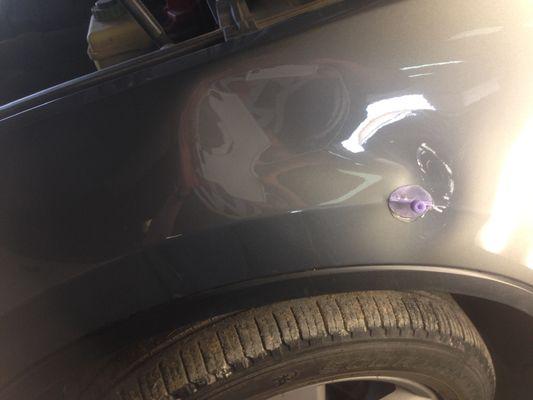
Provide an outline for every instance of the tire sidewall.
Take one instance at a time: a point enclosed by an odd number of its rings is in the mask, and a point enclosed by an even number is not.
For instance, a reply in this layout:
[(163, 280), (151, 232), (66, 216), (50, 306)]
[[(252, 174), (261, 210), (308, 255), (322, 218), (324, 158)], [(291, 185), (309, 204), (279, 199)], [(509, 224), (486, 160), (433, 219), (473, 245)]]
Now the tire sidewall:
[(244, 371), (239, 371), (227, 380), (211, 386), (200, 394), (190, 397), (196, 400), (232, 400), (237, 399), (264, 400), (273, 396), (313, 384), (371, 376), (376, 376), (406, 379), (430, 387), (442, 400), (484, 400), (490, 398), (482, 379), (476, 371), (481, 367), (474, 358), (465, 359), (463, 352), (450, 350), (447, 346), (409, 339), (405, 340), (376, 339), (353, 343), (353, 342), (326, 343), (281, 353), (269, 360), (260, 361)]

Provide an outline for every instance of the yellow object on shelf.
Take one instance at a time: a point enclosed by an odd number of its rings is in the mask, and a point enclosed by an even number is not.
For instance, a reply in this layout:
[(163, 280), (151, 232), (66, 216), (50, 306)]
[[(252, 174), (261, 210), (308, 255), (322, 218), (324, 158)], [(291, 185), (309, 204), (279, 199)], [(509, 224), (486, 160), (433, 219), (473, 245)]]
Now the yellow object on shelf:
[(97, 68), (100, 69), (135, 57), (143, 54), (149, 51), (153, 48), (153, 43), (148, 35), (139, 24), (135, 21), (131, 15), (126, 13), (115, 19), (108, 21), (100, 21), (94, 16), (91, 17), (87, 38), (88, 44), (88, 52), (89, 56), (94, 62)]

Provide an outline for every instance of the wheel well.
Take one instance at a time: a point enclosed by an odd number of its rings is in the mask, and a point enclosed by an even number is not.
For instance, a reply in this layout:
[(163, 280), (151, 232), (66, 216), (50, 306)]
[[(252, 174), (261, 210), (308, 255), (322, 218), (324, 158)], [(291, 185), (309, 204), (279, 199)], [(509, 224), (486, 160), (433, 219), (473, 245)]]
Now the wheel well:
[[(533, 336), (533, 318), (527, 314), (504, 304), (472, 296), (453, 294), (456, 300), (475, 325), (487, 345), (495, 363), (497, 378), (497, 400), (528, 398), (527, 394), (533, 392), (533, 382), (529, 379), (533, 374), (533, 348), (527, 346)], [(46, 361), (30, 369), (7, 393), (3, 392), (7, 398), (19, 398), (21, 388), (28, 387), (24, 384), (29, 377), (33, 382), (37, 382), (52, 371), (56, 373), (62, 370), (72, 372), (74, 364), (79, 366), (81, 358), (86, 362), (87, 354), (90, 354), (89, 360), (99, 358), (98, 354), (103, 357), (117, 349), (117, 343), (125, 344), (125, 333), (131, 334), (131, 342), (150, 335), (163, 329), (153, 318), (130, 321), (126, 330), (105, 329), (98, 334), (87, 337), (55, 354)], [(52, 377), (48, 376), (46, 386), (50, 386), (51, 380), (57, 379), (61, 381), (57, 376)], [(196, 303), (196, 307), (188, 308), (188, 311), (198, 311), (200, 304)], [(61, 388), (62, 384), (58, 382), (54, 387)], [(208, 300), (206, 306), (212, 306), (212, 302)], [(169, 313), (176, 316), (181, 313)], [(336, 292), (329, 289), (329, 293)], [(313, 295), (308, 293), (302, 296)]]
[(495, 365), (497, 378), (496, 400), (529, 398), (533, 390), (533, 382), (531, 378), (533, 374), (533, 347), (531, 343), (533, 336), (533, 317), (507, 305), (471, 296), (461, 295), (453, 295), (456, 300), (475, 325), (488, 347)]

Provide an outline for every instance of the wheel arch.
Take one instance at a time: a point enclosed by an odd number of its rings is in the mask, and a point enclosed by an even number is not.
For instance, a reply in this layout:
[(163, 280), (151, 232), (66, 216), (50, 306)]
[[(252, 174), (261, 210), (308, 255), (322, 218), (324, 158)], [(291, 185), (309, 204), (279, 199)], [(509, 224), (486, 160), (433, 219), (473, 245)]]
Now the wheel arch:
[[(72, 365), (83, 365), (79, 357), (97, 357), (100, 351), (102, 356), (121, 347), (162, 332), (237, 312), (245, 309), (294, 298), (351, 291), (382, 290), (445, 292), (483, 302), (488, 301), (514, 309), (533, 324), (533, 289), (527, 285), (502, 277), (464, 269), (434, 266), (406, 265), (375, 265), (371, 266), (351, 266), (319, 269), (289, 274), (283, 274), (236, 283), (178, 299), (174, 299), (142, 311), (95, 331), (59, 350), (45, 360), (35, 364), (10, 382), (0, 393), (1, 399), (16, 399), (29, 390), (48, 390), (50, 381), (41, 378), (51, 371), (71, 372)], [(33, 340), (44, 340), (54, 332), (41, 332), (37, 339), (33, 334)], [(38, 384), (28, 389), (27, 379), (31, 379)], [(479, 322), (474, 320), (474, 324), (477, 328)], [(25, 332), (18, 332), (23, 337)]]

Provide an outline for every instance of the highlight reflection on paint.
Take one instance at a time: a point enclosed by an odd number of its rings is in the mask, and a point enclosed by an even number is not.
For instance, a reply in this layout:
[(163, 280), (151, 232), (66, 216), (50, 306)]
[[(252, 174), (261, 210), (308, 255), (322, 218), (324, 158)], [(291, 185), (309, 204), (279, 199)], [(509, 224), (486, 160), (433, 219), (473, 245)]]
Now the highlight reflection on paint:
[[(501, 175), (490, 218), (480, 231), (478, 237), (479, 244), (484, 249), (492, 253), (500, 254), (506, 250), (514, 238), (522, 234), (521, 239), (524, 239), (523, 234), (533, 232), (533, 208), (530, 203), (533, 196), (533, 185), (531, 185), (531, 175), (533, 171), (533, 117), (527, 123), (511, 149)], [(523, 253), (522, 263), (533, 270), (533, 235), (526, 235), (526, 239), (529, 240)]]
[(403, 67), (399, 69), (403, 71), (413, 70), (431, 67), (443, 66), (447, 65), (460, 64), (465, 62), (461, 60), (453, 60), (451, 61), (439, 62), (424, 64), (409, 66)]
[(364, 151), (364, 144), (377, 132), (384, 127), (412, 115), (414, 111), (423, 110), (436, 110), (422, 94), (411, 94), (377, 101), (368, 105), (366, 109), (367, 115), (365, 119), (361, 122), (348, 139), (342, 142), (343, 147), (352, 152), (356, 153)]
[(489, 35), (491, 34), (500, 32), (503, 28), (503, 26), (492, 26), (494, 27), (489, 27), (479, 28), (462, 32), (459, 33), (449, 38), (450, 41), (470, 38), (473, 37), (484, 35)]

